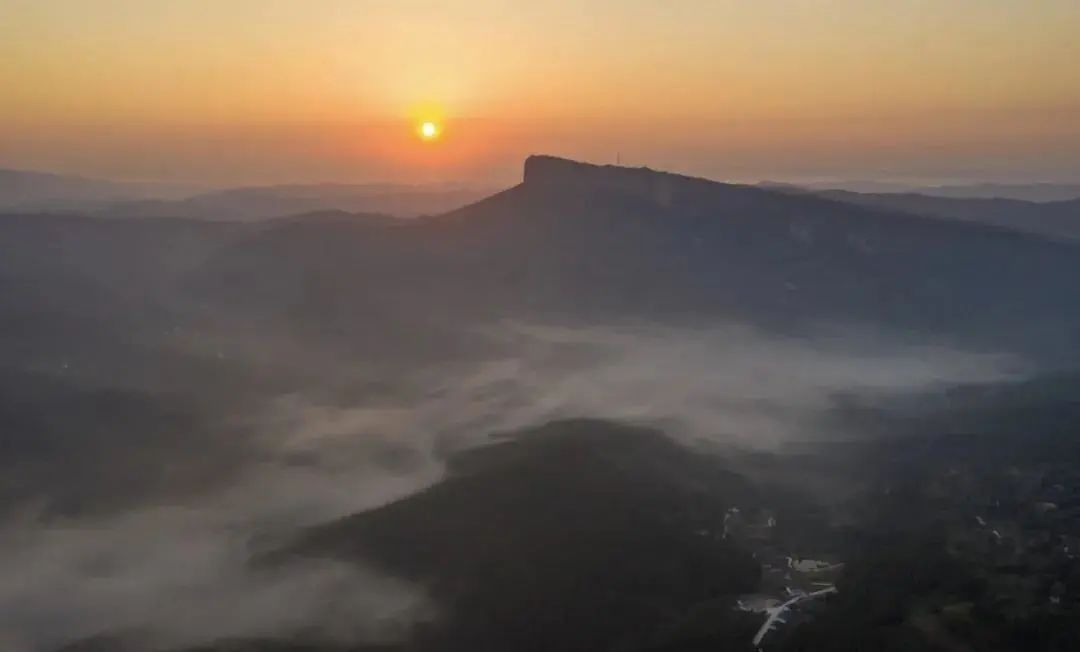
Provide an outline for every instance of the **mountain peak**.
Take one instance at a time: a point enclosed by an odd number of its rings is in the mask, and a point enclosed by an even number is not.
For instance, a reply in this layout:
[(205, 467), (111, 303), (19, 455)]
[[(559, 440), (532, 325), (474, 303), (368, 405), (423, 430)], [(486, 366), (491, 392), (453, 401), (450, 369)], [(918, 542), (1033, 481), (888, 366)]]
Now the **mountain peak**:
[(661, 205), (669, 205), (677, 190), (685, 191), (690, 187), (710, 186), (715, 187), (723, 184), (666, 172), (657, 171), (646, 167), (627, 167), (612, 165), (597, 165), (546, 155), (532, 155), (526, 159), (524, 169), (524, 183), (526, 187), (582, 189), (614, 191), (620, 194), (642, 197)]
[(531, 185), (544, 184), (573, 184), (577, 185), (584, 184), (623, 182), (641, 183), (644, 179), (660, 176), (667, 177), (679, 176), (655, 171), (645, 167), (634, 168), (612, 165), (598, 165), (547, 155), (531, 155), (526, 159), (524, 167), (524, 182)]

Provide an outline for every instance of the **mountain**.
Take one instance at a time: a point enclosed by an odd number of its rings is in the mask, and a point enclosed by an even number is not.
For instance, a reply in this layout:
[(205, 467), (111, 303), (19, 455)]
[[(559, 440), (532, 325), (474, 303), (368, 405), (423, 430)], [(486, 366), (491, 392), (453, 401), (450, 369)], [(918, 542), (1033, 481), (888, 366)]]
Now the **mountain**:
[(346, 334), (357, 323), (391, 319), (390, 331), (410, 322), (426, 324), (519, 317), (587, 319), (742, 320), (778, 330), (798, 330), (829, 322), (860, 324), (919, 339), (939, 339), (994, 348), (1077, 350), (1079, 307), (1068, 301), (1080, 272), (1078, 246), (996, 227), (864, 207), (830, 199), (722, 183), (641, 169), (590, 165), (538, 155), (527, 160), (523, 184), (461, 209), (394, 228), (294, 223), (269, 227), (220, 251), (190, 280), (189, 290), (224, 308), (245, 313), (262, 323), (288, 322), (293, 329)]
[(332, 210), (366, 213), (381, 213), (404, 217), (441, 213), (473, 202), (485, 195), (485, 191), (453, 186), (414, 186), (390, 184), (315, 184), (311, 185), (288, 185), (227, 189), (173, 201), (155, 200), (118, 203), (105, 209), (102, 214), (114, 217), (176, 217), (213, 220), (250, 221), (312, 212)]
[[(522, 184), (450, 213), (412, 220), (334, 212), (248, 223), (166, 219), (123, 219), (37, 214), (0, 216), (0, 377), (7, 386), (45, 388), (18, 403), (44, 415), (85, 387), (97, 401), (103, 388), (139, 397), (124, 405), (152, 404), (163, 393), (169, 403), (208, 405), (209, 413), (227, 412), (217, 401), (241, 402), (260, 396), (326, 388), (352, 367), (381, 377), (491, 352), (479, 329), (505, 320), (573, 325), (650, 324), (703, 327), (736, 322), (785, 336), (819, 333), (822, 325), (861, 329), (910, 343), (1015, 354), (1060, 367), (1077, 361), (1080, 308), (1072, 298), (1080, 271), (1080, 246), (1006, 229), (862, 207), (825, 198), (719, 183), (644, 169), (594, 166), (550, 157), (531, 157)], [(36, 440), (62, 441), (62, 434), (41, 431)], [(38, 422), (44, 417), (12, 416), (18, 423)]]
[(852, 180), (854, 181), (821, 182), (802, 184), (780, 184), (766, 181), (763, 185), (775, 186), (794, 185), (815, 191), (832, 190), (843, 190), (865, 194), (911, 194), (962, 199), (1010, 199), (1035, 202), (1050, 202), (1080, 199), (1080, 184), (1070, 183), (986, 183), (943, 185), (924, 185), (889, 182)]
[[(76, 323), (95, 316), (87, 331), (109, 338), (114, 320), (173, 326), (194, 321), (208, 328), (245, 329), (295, 338), (339, 354), (426, 356), (457, 347), (465, 326), (507, 319), (645, 321), (691, 324), (727, 319), (788, 333), (806, 332), (827, 324), (862, 326), (913, 340), (1061, 358), (1079, 349), (1080, 306), (1069, 300), (1080, 272), (1078, 245), (966, 220), (925, 216), (824, 197), (715, 182), (649, 170), (585, 164), (538, 155), (527, 160), (522, 184), (449, 213), (403, 222), (377, 216), (334, 212), (246, 224), (172, 219), (112, 219), (33, 215), (4, 217), (0, 282), (8, 286), (9, 314), (39, 315), (43, 301)], [(49, 349), (42, 338), (57, 328), (55, 319), (45, 330), (20, 326), (20, 333), (42, 344), (22, 349), (28, 359)]]
[(231, 188), (206, 192), (200, 186), (159, 182), (122, 182), (38, 172), (0, 169), (0, 212), (65, 212), (116, 218), (179, 218), (228, 221), (252, 221), (314, 212), (337, 211), (361, 213), (380, 213), (403, 217), (442, 213), (471, 203), (486, 195), (488, 191), (449, 184), (418, 186), (399, 184), (301, 184)]
[(843, 190), (824, 190), (816, 193), (823, 197), (867, 207), (906, 212), (914, 214), (962, 220), (992, 225), (1054, 237), (1080, 240), (1080, 199), (1062, 201), (1038, 202), (999, 198), (952, 198), (910, 193), (902, 194), (871, 194), (855, 193)]
[[(1033, 450), (1034, 431), (1075, 434), (1074, 376), (1080, 357), (1080, 244), (973, 221), (923, 215), (784, 190), (726, 184), (668, 173), (533, 156), (519, 185), (455, 210), (411, 220), (332, 210), (253, 222), (32, 213), (0, 215), (0, 467), (0, 514), (21, 533), (4, 543), (3, 624), (31, 649), (164, 650), (748, 650), (761, 617), (733, 609), (734, 594), (790, 587), (789, 558), (858, 560), (866, 542), (897, 525), (925, 535), (930, 527), (863, 518), (881, 505), (922, 505), (927, 519), (947, 518), (942, 551), (985, 537), (974, 517), (1023, 480), (1025, 501), (1051, 501), (1076, 484), (1067, 473), (1028, 483), (1004, 462), (960, 473), (973, 451)], [(882, 595), (954, 600), (918, 551), (898, 538), (899, 556), (865, 564), (844, 610), (864, 622), (926, 620), (925, 599), (883, 612), (872, 599), (877, 568), (919, 579), (913, 593), (904, 581)], [(1002, 623), (998, 586), (1026, 604), (1046, 604), (1050, 585), (1020, 583), (991, 555), (973, 569), (997, 579), (985, 603)], [(1032, 374), (1072, 367), (1012, 394), (959, 391), (956, 383), (1010, 384), (1015, 369)], [(1068, 464), (1075, 447), (1055, 446), (1024, 466), (1032, 475), (1046, 464)], [(1050, 536), (1024, 503), (1008, 516)], [(730, 539), (724, 535), (725, 517), (735, 505), (746, 514)], [(938, 489), (969, 480), (985, 488), (976, 493)], [(967, 437), (962, 453), (942, 439), (940, 433)], [(825, 640), (846, 621), (823, 619)], [(986, 434), (1008, 438), (1010, 449), (987, 443)], [(956, 497), (978, 496), (979, 504), (953, 506)], [(797, 618), (776, 635), (797, 634)]]
[[(656, 649), (692, 610), (709, 606), (718, 619), (734, 621), (733, 596), (755, 588), (760, 568), (750, 553), (720, 538), (728, 507), (752, 504), (754, 493), (744, 480), (725, 470), (719, 460), (684, 448), (658, 432), (598, 421), (580, 420), (553, 423), (451, 458), (451, 478), (407, 499), (309, 530), (284, 558), (329, 555), (379, 564), (397, 575), (425, 584), (449, 611), (428, 633), (430, 649), (471, 650), (539, 650)], [(748, 636), (733, 635), (731, 642), (747, 643)]]
[(978, 184), (932, 186), (919, 188), (915, 192), (934, 196), (962, 198), (1013, 199), (1038, 202), (1066, 201), (1080, 198), (1080, 184), (1030, 183), (982, 183)]
[(107, 203), (150, 197), (168, 197), (190, 192), (190, 188), (179, 184), (120, 182), (28, 171), (0, 169), (0, 212), (9, 212), (35, 210), (67, 210), (88, 211)]
[[(170, 403), (207, 405), (217, 415), (219, 396), (232, 402), (331, 385), (344, 365), (386, 377), (392, 370), (424, 368), (489, 351), (477, 328), (507, 320), (575, 325), (656, 324), (697, 327), (736, 322), (786, 336), (818, 333), (823, 325), (862, 329), (910, 343), (1014, 354), (1059, 367), (1077, 361), (1080, 306), (1072, 299), (1080, 273), (1080, 246), (1013, 230), (858, 206), (829, 199), (719, 183), (642, 169), (593, 166), (545, 156), (528, 159), (522, 184), (468, 206), (437, 216), (405, 221), (377, 216), (330, 213), (247, 224), (178, 219), (118, 219), (40, 214), (0, 216), (0, 374), (6, 386), (44, 388), (18, 403), (44, 415), (88, 387), (95, 402), (104, 388), (139, 397), (123, 405), (151, 404), (163, 393)], [(39, 422), (42, 416), (26, 417), (10, 407), (17, 423)], [(62, 435), (41, 431), (36, 441), (62, 441)]]
[(13, 170), (0, 170), (0, 207), (7, 209), (17, 209), (21, 207), (32, 207), (47, 203), (59, 204), (98, 201), (122, 197), (123, 193), (118, 185), (109, 182), (78, 177), (68, 177), (52, 174)]
[(17, 171), (17, 169), (0, 169), (0, 210), (15, 210), (71, 207), (106, 201), (115, 201), (131, 196), (130, 190), (117, 182), (33, 172)]

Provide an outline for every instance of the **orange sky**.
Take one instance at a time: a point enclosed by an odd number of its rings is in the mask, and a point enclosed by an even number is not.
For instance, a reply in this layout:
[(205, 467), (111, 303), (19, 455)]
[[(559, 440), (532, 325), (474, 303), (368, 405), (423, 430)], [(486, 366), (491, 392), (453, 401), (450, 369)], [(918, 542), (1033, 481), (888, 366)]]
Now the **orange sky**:
[[(113, 177), (228, 183), (335, 180), (458, 180), (498, 184), (517, 177), (522, 156), (537, 151), (608, 162), (620, 151), (624, 161), (722, 178), (749, 179), (868, 178), (922, 180), (1080, 179), (1080, 3), (1073, 0), (910, 0), (890, 3), (865, 0), (576, 0), (520, 1), (210, 0), (4, 0), (0, 22), (0, 165)], [(444, 122), (445, 132), (435, 144), (416, 139), (415, 121), (431, 116)]]

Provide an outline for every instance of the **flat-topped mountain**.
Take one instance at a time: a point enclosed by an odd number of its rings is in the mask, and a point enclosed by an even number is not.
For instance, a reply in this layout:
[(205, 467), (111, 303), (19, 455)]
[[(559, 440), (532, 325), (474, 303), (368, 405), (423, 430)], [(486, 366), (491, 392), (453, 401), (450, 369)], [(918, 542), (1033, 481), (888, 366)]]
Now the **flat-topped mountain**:
[(1080, 348), (1080, 303), (1070, 300), (1080, 277), (1080, 246), (1000, 227), (858, 205), (824, 197), (717, 182), (639, 168), (592, 165), (546, 156), (526, 160), (523, 183), (463, 208), (432, 217), (403, 221), (335, 213), (333, 219), (300, 217), (266, 222), (180, 228), (184, 221), (81, 221), (74, 217), (2, 218), (14, 225), (0, 241), (12, 255), (0, 262), (0, 281), (45, 271), (58, 288), (100, 283), (79, 293), (131, 294), (121, 279), (138, 279), (142, 294), (183, 314), (200, 305), (200, 316), (260, 330), (307, 334), (320, 342), (385, 349), (388, 338), (411, 350), (419, 328), (457, 331), (462, 324), (529, 318), (700, 322), (724, 318), (790, 332), (831, 324), (859, 325), (922, 341), (946, 341), (972, 347), (1060, 356)]
[(853, 322), (908, 335), (1012, 347), (1051, 346), (1057, 350), (1075, 345), (1080, 309), (1067, 299), (1080, 276), (1080, 248), (1003, 228), (860, 206), (824, 198), (716, 182), (638, 168), (597, 166), (537, 155), (527, 160), (522, 184), (461, 209), (394, 228), (292, 222), (287, 229), (268, 228), (225, 249), (200, 272), (199, 288), (225, 298), (230, 307), (248, 307), (265, 320), (284, 315), (325, 329), (329, 323), (396, 314), (405, 320), (492, 319), (521, 317), (701, 320), (721, 317), (791, 330), (824, 322)]

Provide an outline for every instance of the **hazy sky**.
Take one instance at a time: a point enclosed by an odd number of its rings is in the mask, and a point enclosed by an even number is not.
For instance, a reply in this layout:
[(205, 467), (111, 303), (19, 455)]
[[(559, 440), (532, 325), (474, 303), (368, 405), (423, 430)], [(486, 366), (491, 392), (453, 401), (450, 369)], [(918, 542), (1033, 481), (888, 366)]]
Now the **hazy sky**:
[[(734, 179), (1080, 180), (1080, 0), (542, 0), (0, 0), (0, 165), (102, 176), (234, 183), (294, 180), (451, 179), (500, 183), (518, 176), (522, 156), (537, 151), (610, 162), (620, 151), (624, 162)], [(438, 143), (421, 143), (414, 133), (417, 119), (438, 118), (446, 128)]]

